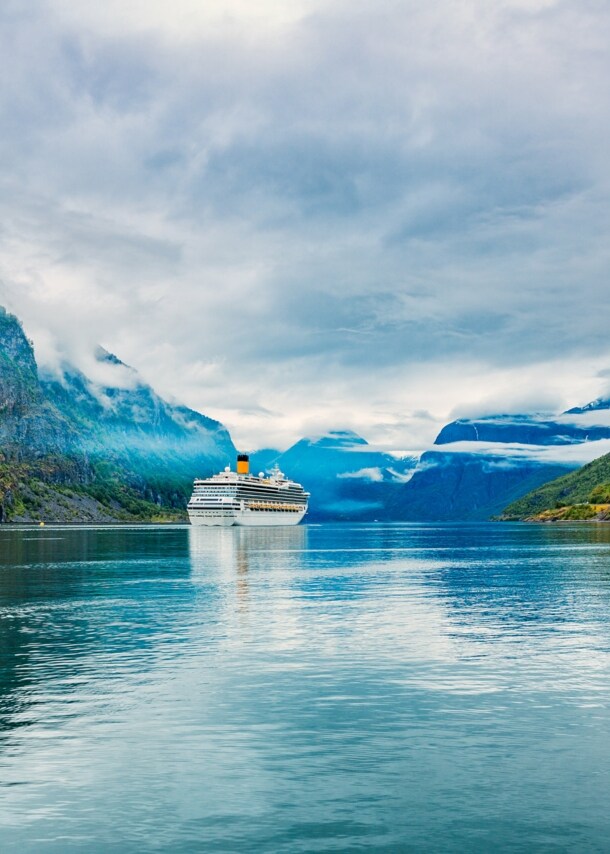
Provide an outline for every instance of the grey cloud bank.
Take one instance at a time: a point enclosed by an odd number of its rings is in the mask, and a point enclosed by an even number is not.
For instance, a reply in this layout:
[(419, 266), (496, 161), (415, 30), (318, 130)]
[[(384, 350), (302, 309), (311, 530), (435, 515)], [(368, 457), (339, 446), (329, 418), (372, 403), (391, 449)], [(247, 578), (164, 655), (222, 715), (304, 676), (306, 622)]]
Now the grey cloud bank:
[(120, 354), (161, 391), (226, 422), (241, 445), (285, 445), (312, 428), (349, 427), (390, 448), (424, 448), (453, 409), (480, 406), (479, 401), (527, 400), (530, 410), (584, 403), (607, 388), (608, 344), (608, 249), (610, 168), (608, 164), (610, 8), (600, 2), (455, 2), (257, 3), (200, 4), (181, 0), (173, 4), (110, 3), (97, 10), (56, 2), (2, 5), (1, 22), (0, 135), (0, 298), (23, 318), (42, 362), (52, 365), (66, 355), (85, 367), (97, 342)]

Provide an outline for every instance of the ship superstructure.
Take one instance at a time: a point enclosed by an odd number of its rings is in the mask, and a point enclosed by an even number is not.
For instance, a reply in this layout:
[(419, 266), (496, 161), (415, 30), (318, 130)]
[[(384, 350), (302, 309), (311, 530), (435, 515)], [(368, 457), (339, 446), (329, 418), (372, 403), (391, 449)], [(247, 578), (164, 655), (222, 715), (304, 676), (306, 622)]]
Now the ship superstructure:
[(276, 465), (268, 475), (260, 474), (256, 476), (249, 473), (249, 458), (247, 454), (239, 454), (237, 460), (237, 471), (232, 471), (229, 466), (223, 471), (209, 478), (195, 480), (193, 493), (188, 505), (188, 515), (192, 525), (224, 526), (239, 525), (260, 526), (295, 525), (301, 521), (307, 511), (309, 495), (300, 484), (287, 479)]

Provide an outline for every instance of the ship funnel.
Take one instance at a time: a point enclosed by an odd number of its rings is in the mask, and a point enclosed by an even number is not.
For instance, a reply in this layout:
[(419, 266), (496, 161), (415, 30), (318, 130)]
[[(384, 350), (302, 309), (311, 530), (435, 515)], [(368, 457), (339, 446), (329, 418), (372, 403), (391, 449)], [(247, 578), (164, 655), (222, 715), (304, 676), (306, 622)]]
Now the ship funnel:
[(237, 459), (237, 474), (249, 474), (249, 456), (246, 454), (238, 454)]

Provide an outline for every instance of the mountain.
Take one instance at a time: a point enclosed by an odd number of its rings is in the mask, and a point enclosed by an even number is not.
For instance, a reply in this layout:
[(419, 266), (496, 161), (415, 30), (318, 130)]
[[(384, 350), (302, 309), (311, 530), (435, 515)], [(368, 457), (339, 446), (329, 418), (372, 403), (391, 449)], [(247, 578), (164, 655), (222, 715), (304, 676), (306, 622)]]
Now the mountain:
[(443, 427), (430, 450), (423, 453), (419, 459), (411, 457), (399, 460), (388, 454), (371, 449), (363, 438), (349, 431), (335, 431), (315, 439), (302, 439), (282, 454), (269, 448), (251, 455), (253, 471), (267, 470), (276, 462), (289, 476), (301, 482), (311, 492), (310, 519), (374, 519), (416, 521), (476, 521), (498, 516), (511, 503), (544, 484), (578, 468), (586, 458), (597, 454), (596, 447), (610, 438), (610, 401), (600, 399), (591, 404), (570, 410), (554, 417), (522, 414), (501, 414), (473, 419), (458, 419)]
[(486, 520), (500, 513), (509, 502), (553, 478), (571, 469), (565, 465), (513, 460), (500, 454), (464, 453), (440, 453), (432, 451), (423, 454), (411, 479), (405, 486), (400, 499), (399, 510), (401, 518), (412, 521), (469, 521)]
[(177, 477), (207, 476), (233, 460), (235, 448), (224, 425), (186, 407), (169, 403), (158, 396), (151, 387), (142, 381), (136, 371), (102, 348), (97, 348), (96, 365), (112, 368), (108, 376), (116, 382), (94, 382), (73, 366), (64, 365), (58, 375), (43, 374), (41, 384), (46, 396), (61, 414), (78, 429), (78, 447), (84, 452), (120, 461), (121, 465), (136, 473), (167, 468)]
[[(583, 463), (578, 454), (596, 456), (595, 444), (610, 439), (610, 401), (601, 399), (586, 406), (570, 410), (553, 418), (535, 415), (501, 414), (474, 419), (459, 419), (443, 427), (434, 443), (434, 448), (422, 455), (412, 478), (406, 483), (400, 502), (400, 512), (405, 520), (484, 520), (501, 513), (507, 505), (545, 483), (573, 470)], [(565, 451), (574, 446), (580, 446), (575, 454)]]
[(250, 452), (250, 468), (252, 472), (256, 474), (270, 471), (277, 459), (278, 460), (282, 453), (280, 450), (271, 448), (266, 448)]
[(371, 448), (364, 438), (351, 431), (334, 430), (320, 437), (302, 439), (283, 453), (273, 452), (269, 449), (251, 455), (252, 471), (267, 470), (276, 463), (291, 478), (301, 483), (311, 494), (308, 518), (313, 521), (327, 519), (394, 519), (400, 493), (418, 460), (413, 457), (398, 458), (388, 453)]
[(531, 415), (497, 415), (484, 417), (477, 419), (462, 419), (452, 422), (444, 427), (435, 441), (436, 446), (466, 441), (519, 444), (544, 446), (573, 444), (610, 437), (610, 427), (602, 425), (589, 425), (572, 422), (565, 416), (574, 415), (609, 407), (601, 407), (602, 400), (584, 407), (569, 410), (557, 419), (552, 419)]
[(5, 459), (18, 461), (24, 458), (38, 458), (51, 453), (66, 453), (77, 437), (74, 428), (46, 398), (40, 383), (31, 343), (27, 340), (17, 319), (0, 307), (0, 448)]
[[(0, 520), (52, 519), (57, 521), (183, 519), (194, 476), (208, 476), (233, 461), (236, 451), (227, 430), (218, 422), (188, 408), (162, 399), (136, 372), (111, 353), (99, 347), (87, 374), (67, 362), (53, 373), (38, 370), (33, 349), (17, 319), (0, 308)], [(555, 416), (501, 414), (473, 419), (458, 419), (442, 428), (432, 448), (419, 457), (398, 457), (371, 447), (365, 439), (350, 431), (335, 430), (316, 438), (303, 439), (284, 452), (267, 449), (252, 454), (252, 471), (267, 470), (275, 463), (311, 492), (310, 519), (406, 520), (421, 521), (486, 519), (499, 513), (532, 491), (607, 451), (610, 434), (610, 399), (600, 399)]]
[(507, 507), (502, 515), (503, 520), (530, 520), (549, 521), (579, 519), (610, 519), (610, 454), (606, 454), (572, 473), (551, 481), (540, 488), (527, 494)]
[(610, 398), (601, 397), (589, 403), (582, 407), (575, 407), (568, 410), (565, 414), (568, 415), (581, 414), (593, 412), (599, 412), (603, 410), (610, 410)]
[(0, 519), (27, 520), (42, 517), (58, 521), (130, 519), (150, 519), (163, 515), (182, 519), (194, 476), (209, 475), (234, 459), (235, 449), (226, 429), (219, 423), (192, 410), (163, 400), (139, 376), (137, 372), (100, 347), (94, 359), (95, 374), (103, 377), (103, 381), (91, 379), (73, 366), (65, 363), (57, 373), (39, 372), (31, 345), (16, 318), (0, 308)]

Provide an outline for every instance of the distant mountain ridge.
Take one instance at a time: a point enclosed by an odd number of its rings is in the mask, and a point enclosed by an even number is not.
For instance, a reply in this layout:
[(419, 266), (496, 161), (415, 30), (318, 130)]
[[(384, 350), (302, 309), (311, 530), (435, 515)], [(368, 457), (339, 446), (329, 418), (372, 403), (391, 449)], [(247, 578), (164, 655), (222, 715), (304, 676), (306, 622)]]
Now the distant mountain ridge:
[(568, 410), (564, 414), (568, 415), (588, 413), (589, 412), (597, 412), (603, 410), (610, 410), (610, 398), (605, 397), (601, 397), (581, 407), (575, 407)]
[[(564, 448), (590, 448), (610, 438), (610, 401), (602, 398), (588, 405), (574, 408), (554, 417), (528, 414), (500, 414), (452, 421), (441, 429), (432, 448), (420, 456), (397, 459), (392, 455), (369, 448), (365, 439), (350, 431), (331, 431), (322, 437), (302, 439), (284, 452), (268, 449), (252, 454), (253, 470), (268, 469), (274, 462), (312, 492), (311, 519), (366, 519), (420, 521), (470, 521), (485, 520), (500, 514), (508, 504), (546, 483), (579, 467), (583, 462), (564, 455)], [(600, 413), (600, 423), (591, 420), (591, 413)]]
[[(400, 511), (402, 518), (415, 521), (484, 520), (501, 513), (507, 505), (540, 486), (579, 467), (582, 461), (564, 455), (562, 449), (574, 446), (594, 448), (595, 443), (610, 439), (610, 412), (607, 418), (605, 411), (610, 409), (610, 400), (601, 398), (588, 405), (574, 408), (555, 417), (521, 414), (501, 414), (453, 421), (441, 429), (432, 449), (422, 454), (417, 467), (401, 495)], [(597, 424), (588, 417), (594, 412), (604, 415)]]
[[(581, 425), (564, 420), (559, 420), (528, 415), (496, 415), (472, 419), (461, 419), (450, 423), (442, 429), (435, 441), (435, 445), (444, 445), (462, 441), (505, 443), (532, 445), (565, 445), (610, 437), (610, 428), (603, 425)], [(568, 410), (564, 416), (602, 410), (601, 400), (587, 406)]]
[(255, 452), (252, 456), (252, 470), (267, 469), (275, 463), (292, 478), (300, 482), (311, 494), (308, 517), (311, 521), (329, 519), (396, 519), (395, 507), (399, 502), (399, 492), (417, 463), (417, 457), (398, 457), (372, 448), (364, 438), (349, 430), (333, 430), (319, 437), (302, 439), (283, 452)]

